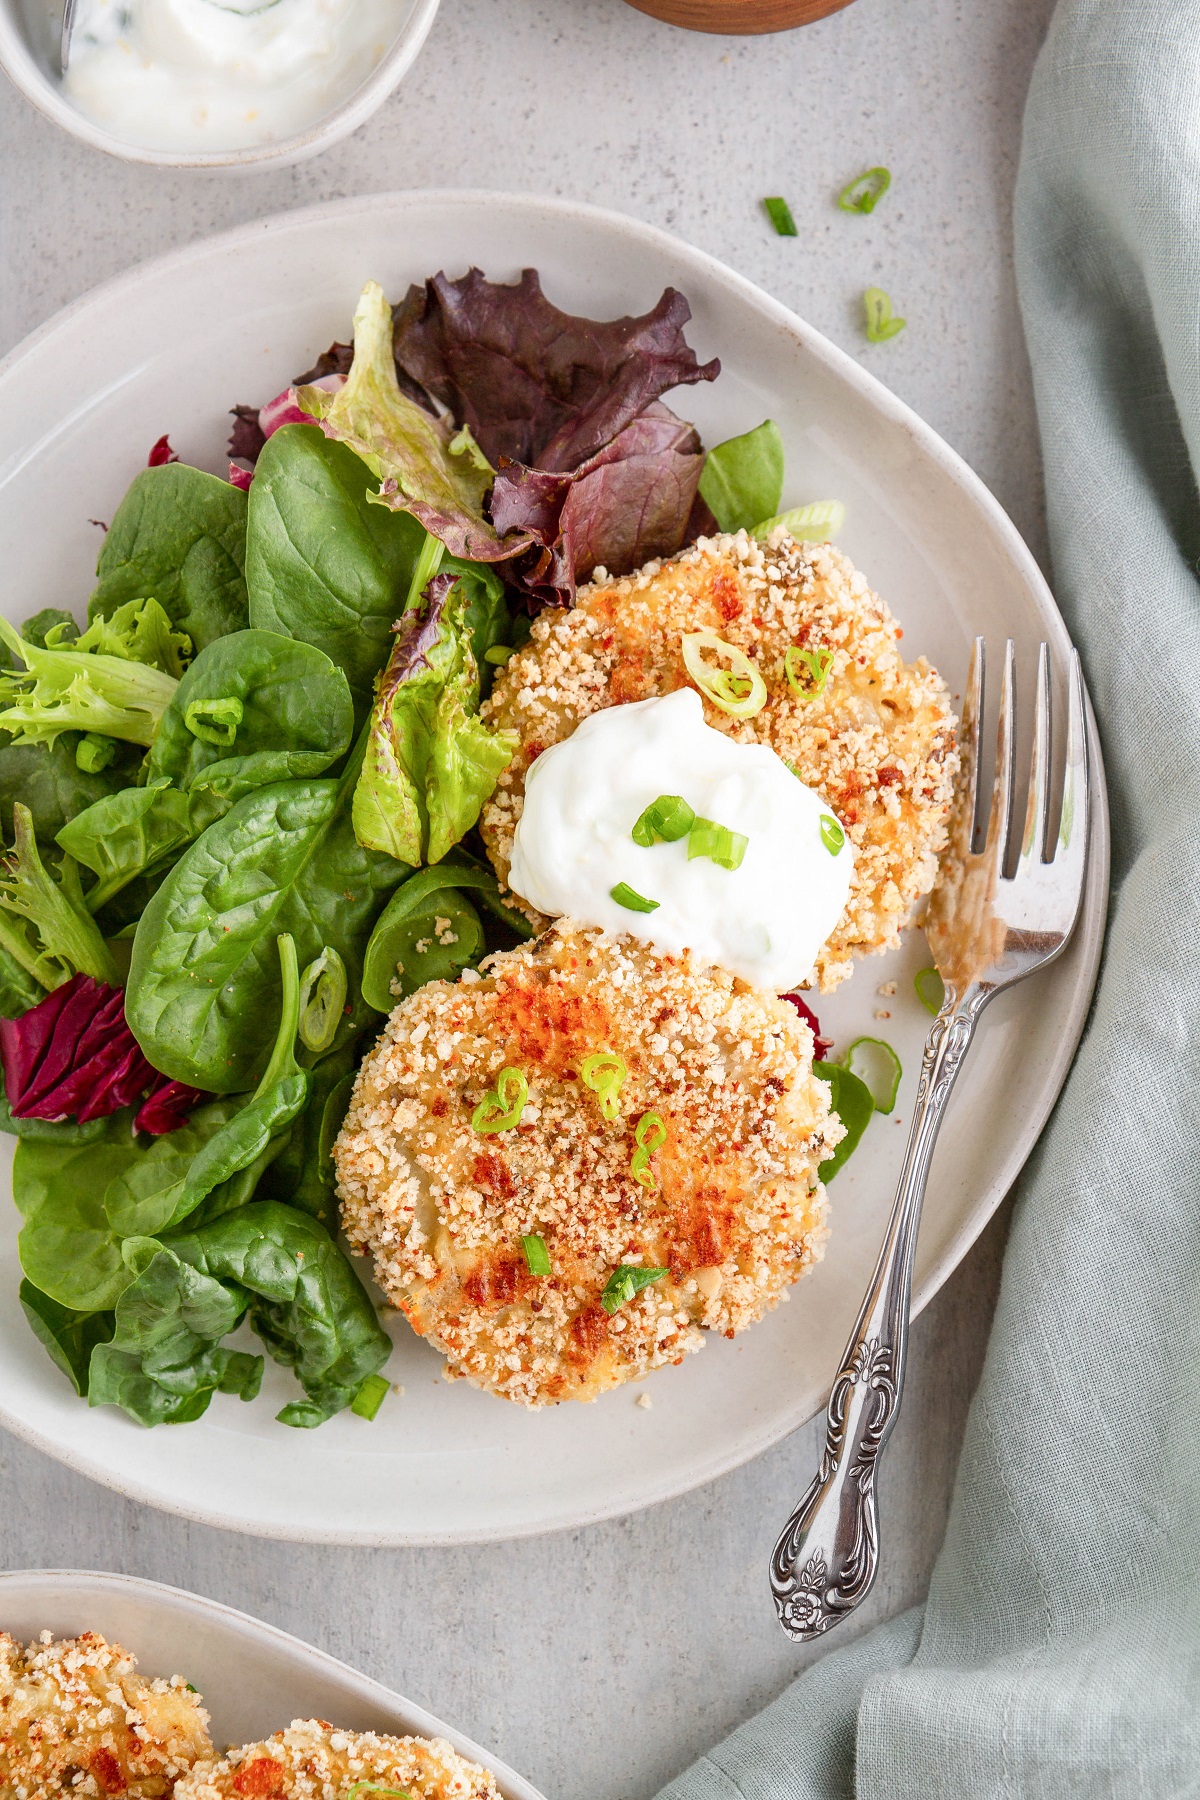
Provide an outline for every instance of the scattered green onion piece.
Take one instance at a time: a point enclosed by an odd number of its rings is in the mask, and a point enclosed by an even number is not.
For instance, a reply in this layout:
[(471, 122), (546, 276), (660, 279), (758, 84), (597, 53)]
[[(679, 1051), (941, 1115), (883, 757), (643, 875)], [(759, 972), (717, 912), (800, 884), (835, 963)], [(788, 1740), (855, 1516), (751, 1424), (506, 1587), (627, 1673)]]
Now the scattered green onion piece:
[(387, 1796), (393, 1796), (397, 1800), (412, 1800), (409, 1791), (399, 1789), (365, 1779), (355, 1782), (347, 1791), (346, 1800), (355, 1800), (355, 1796), (363, 1791), (377, 1793)]
[(796, 224), (786, 200), (778, 196), (764, 197), (762, 204), (775, 230), (778, 235), (794, 237), (798, 235)]
[(116, 754), (116, 740), (108, 736), (88, 731), (78, 740), (75, 753), (76, 766), (85, 773), (98, 773), (111, 764)]
[(898, 334), (905, 327), (906, 319), (893, 315), (891, 299), (885, 291), (877, 287), (870, 287), (865, 292), (863, 298), (866, 323), (865, 327), (868, 340), (874, 343), (884, 342)]
[(529, 1272), (535, 1276), (544, 1277), (550, 1276), (552, 1272), (551, 1260), (544, 1238), (539, 1234), (521, 1235), (520, 1241)]
[(223, 748), (232, 748), (244, 712), (243, 701), (235, 695), (191, 702), (186, 708), (184, 721), (186, 729), (199, 740)]
[(695, 818), (694, 811), (681, 796), (661, 795), (642, 811), (632, 829), (632, 840), (641, 847), (651, 847), (657, 842), (674, 842), (687, 835)]
[(660, 903), (640, 895), (625, 882), (620, 882), (610, 890), (610, 897), (619, 905), (631, 911), (642, 913), (649, 913), (658, 909)]
[(845, 833), (839, 822), (831, 814), (823, 814), (820, 819), (820, 833), (823, 844), (832, 855), (837, 855), (845, 844)]
[(510, 1066), (501, 1070), (494, 1090), (488, 1093), (476, 1108), (472, 1116), (472, 1128), (477, 1134), (488, 1135), (511, 1129), (518, 1124), (528, 1098), (528, 1081), (520, 1070)]
[(862, 1082), (871, 1094), (875, 1110), (888, 1115), (894, 1108), (902, 1072), (900, 1061), (895, 1051), (883, 1040), (865, 1036), (857, 1039), (848, 1047), (842, 1059), (844, 1066)]
[(847, 1068), (838, 1063), (818, 1061), (813, 1063), (813, 1075), (831, 1086), (831, 1104), (846, 1130), (846, 1134), (830, 1155), (819, 1164), (818, 1173), (822, 1182), (828, 1184), (856, 1149), (875, 1111), (874, 1101), (870, 1091), (862, 1081)]
[(836, 499), (812, 503), (776, 514), (753, 527), (751, 534), (756, 540), (766, 540), (776, 528), (782, 526), (794, 540), (811, 542), (826, 541), (837, 536), (845, 520), (846, 510), (844, 503)]
[(499, 644), (495, 644), (484, 650), (484, 661), (495, 666), (503, 666), (515, 653), (515, 646)]
[(642, 1115), (635, 1130), (635, 1149), (631, 1158), (630, 1171), (634, 1180), (651, 1191), (657, 1190), (658, 1182), (649, 1167), (650, 1156), (662, 1147), (667, 1137), (666, 1127), (660, 1115), (651, 1110)]
[(748, 842), (748, 837), (711, 820), (697, 817), (692, 824), (688, 837), (688, 861), (706, 857), (725, 870), (734, 871), (741, 865)]
[(610, 1276), (601, 1295), (601, 1304), (607, 1313), (613, 1314), (645, 1287), (665, 1277), (669, 1271), (666, 1267), (648, 1268), (631, 1265), (620, 1265)]
[[(683, 660), (688, 673), (706, 698), (731, 716), (746, 719), (756, 716), (766, 703), (768, 697), (765, 681), (755, 663), (741, 651), (710, 630), (684, 634), (681, 639)], [(715, 668), (704, 661), (701, 652), (708, 649), (731, 661), (732, 669)]]
[(348, 976), (344, 962), (337, 950), (326, 944), (317, 958), (304, 969), (300, 985), (299, 1035), (306, 1048), (317, 1054), (323, 1054), (331, 1048), (343, 1018), (348, 990)]
[(936, 1016), (940, 1013), (945, 997), (945, 990), (942, 978), (937, 968), (931, 966), (919, 970), (914, 977), (914, 987), (917, 997), (930, 1014)]
[(838, 196), (838, 205), (842, 210), (863, 214), (870, 214), (891, 185), (891, 174), (887, 168), (882, 166), (869, 169), (849, 183)]
[(375, 1418), (384, 1399), (390, 1390), (390, 1383), (381, 1374), (373, 1374), (366, 1377), (360, 1385), (351, 1404), (350, 1409), (354, 1414), (369, 1421)]
[[(805, 699), (816, 697), (823, 692), (834, 663), (835, 657), (832, 649), (825, 647), (812, 651), (791, 645), (785, 653), (784, 665), (786, 678), (789, 685), (798, 696)], [(800, 673), (801, 668), (807, 673), (807, 681), (802, 681)]]
[(620, 1115), (619, 1095), (620, 1089), (628, 1074), (627, 1066), (620, 1056), (608, 1050), (588, 1055), (581, 1064), (581, 1077), (585, 1085), (597, 1095), (603, 1117), (610, 1122), (615, 1121)]

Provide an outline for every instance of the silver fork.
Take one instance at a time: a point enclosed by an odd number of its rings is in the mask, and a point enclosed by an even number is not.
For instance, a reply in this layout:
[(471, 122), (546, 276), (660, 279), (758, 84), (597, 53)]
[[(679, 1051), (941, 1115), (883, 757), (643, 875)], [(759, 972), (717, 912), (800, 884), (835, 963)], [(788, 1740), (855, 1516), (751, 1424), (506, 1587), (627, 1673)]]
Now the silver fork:
[(995, 995), (1046, 965), (1065, 949), (1077, 921), (1084, 889), (1089, 839), (1088, 746), (1084, 690), (1078, 654), (1071, 652), (1066, 760), (1059, 829), (1049, 842), (1052, 791), (1050, 657), (1045, 643), (1040, 649), (1029, 797), (1015, 873), (1005, 874), (1015, 779), (1015, 651), (1007, 642), (1002, 684), (995, 779), (986, 834), (978, 845), (979, 733), (983, 711), (984, 643), (976, 639), (963, 709), (961, 765), (947, 849), (924, 926), (946, 994), (928, 1037), (898, 1191), (876, 1268), (829, 1398), (826, 1445), (818, 1473), (778, 1540), (771, 1563), (771, 1586), (780, 1623), (787, 1635), (804, 1641), (822, 1635), (855, 1608), (871, 1588), (879, 1560), (876, 1466), (897, 1418), (905, 1371), (913, 1264), (920, 1213), (935, 1142), (952, 1088), (983, 1009)]

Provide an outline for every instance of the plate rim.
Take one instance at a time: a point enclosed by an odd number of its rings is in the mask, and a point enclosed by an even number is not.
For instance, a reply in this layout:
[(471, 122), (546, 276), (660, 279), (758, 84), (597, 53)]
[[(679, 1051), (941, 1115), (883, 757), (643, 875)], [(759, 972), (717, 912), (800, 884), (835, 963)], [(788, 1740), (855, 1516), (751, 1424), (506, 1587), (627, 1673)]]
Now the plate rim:
[[(1000, 503), (961, 455), (875, 375), (772, 295), (716, 257), (670, 232), (611, 208), (554, 196), (486, 189), (422, 188), (344, 197), (267, 215), (150, 257), (85, 291), (37, 327), (0, 360), (0, 386), (18, 365), (97, 304), (117, 300), (145, 279), (166, 276), (218, 253), (337, 216), (360, 216), (418, 207), (531, 211), (604, 227), (683, 261), (791, 333), (803, 348), (858, 392), (876, 411), (902, 427), (986, 519), (1010, 562), (1030, 590), (1044, 624), (1059, 633), (1065, 648), (1073, 641), (1038, 563)], [(247, 1521), (232, 1511), (164, 1496), (147, 1481), (122, 1474), (93, 1456), (51, 1438), (29, 1421), (12, 1419), (0, 1394), (0, 1425), (45, 1454), (122, 1495), (196, 1522), (268, 1540), (373, 1547), (436, 1546), (507, 1541), (580, 1528), (641, 1511), (695, 1490), (750, 1462), (819, 1415), (827, 1402), (827, 1385), (818, 1404), (802, 1416), (785, 1415), (678, 1477), (654, 1480), (633, 1502), (614, 1500), (563, 1510), (553, 1518), (452, 1531), (316, 1527), (283, 1521)], [(1066, 954), (1083, 959), (1084, 969), (1043, 1077), (1040, 1103), (1015, 1134), (992, 1179), (963, 1217), (950, 1252), (942, 1257), (913, 1291), (911, 1317), (916, 1319), (960, 1265), (1015, 1183), (1047, 1124), (1075, 1057), (1089, 1013), (1102, 955), (1109, 896), (1110, 824), (1101, 743), (1088, 695), (1089, 774), (1092, 809), (1089, 871), (1079, 922)]]

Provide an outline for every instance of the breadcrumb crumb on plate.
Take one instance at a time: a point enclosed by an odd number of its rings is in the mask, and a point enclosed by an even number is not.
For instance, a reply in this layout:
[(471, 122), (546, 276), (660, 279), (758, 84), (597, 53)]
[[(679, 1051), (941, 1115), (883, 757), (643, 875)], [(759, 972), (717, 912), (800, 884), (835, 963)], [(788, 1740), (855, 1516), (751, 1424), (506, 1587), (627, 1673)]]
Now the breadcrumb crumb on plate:
[[(845, 1133), (829, 1105), (829, 1087), (812, 1075), (812, 1034), (792, 1007), (719, 969), (669, 957), (563, 920), (533, 944), (498, 955), (457, 983), (431, 982), (396, 1008), (378, 1045), (364, 1061), (335, 1151), (344, 1229), (353, 1249), (371, 1254), (383, 1292), (447, 1358), (448, 1373), (531, 1407), (596, 1395), (701, 1348), (706, 1330), (731, 1337), (763, 1316), (822, 1255), (826, 1234), (826, 1202), (817, 1167)], [(471, 1119), (506, 1065), (521, 1070), (529, 1097), (516, 1127), (481, 1136)], [(608, 1120), (580, 1073), (585, 1057), (604, 1049), (621, 1059), (627, 1072), (619, 1090), (619, 1118)], [(622, 1264), (668, 1271), (610, 1314), (600, 1298), (610, 1277)], [(662, 1119), (667, 1140), (649, 1161), (650, 1187), (634, 1179), (635, 1130), (647, 1111)], [(531, 1274), (520, 1243), (529, 1233), (542, 1236), (552, 1265), (550, 1276)]]

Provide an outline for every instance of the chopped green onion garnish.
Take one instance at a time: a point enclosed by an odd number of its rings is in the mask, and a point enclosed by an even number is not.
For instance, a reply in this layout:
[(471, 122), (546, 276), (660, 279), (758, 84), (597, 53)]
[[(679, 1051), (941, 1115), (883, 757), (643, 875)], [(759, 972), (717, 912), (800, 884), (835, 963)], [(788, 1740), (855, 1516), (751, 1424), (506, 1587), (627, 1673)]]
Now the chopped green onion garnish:
[[(711, 631), (701, 631), (682, 635), (682, 655), (687, 671), (703, 695), (722, 710), (737, 718), (751, 718), (761, 711), (767, 700), (767, 688), (759, 669), (749, 657)], [(703, 659), (703, 650), (710, 650), (733, 664), (729, 669), (715, 667)]]
[(478, 1134), (492, 1134), (511, 1129), (518, 1124), (528, 1097), (528, 1084), (523, 1072), (513, 1067), (504, 1067), (498, 1077), (495, 1089), (488, 1093), (476, 1108), (472, 1116), (472, 1127)]
[(377, 1414), (383, 1401), (390, 1389), (390, 1384), (383, 1375), (373, 1374), (366, 1377), (359, 1386), (350, 1407), (353, 1413), (367, 1420), (373, 1420)]
[(798, 236), (797, 228), (788, 204), (781, 196), (765, 197), (762, 203), (777, 234), (783, 236)]
[(697, 817), (692, 824), (688, 837), (688, 861), (703, 857), (732, 872), (740, 866), (749, 838), (711, 820)]
[(630, 1170), (632, 1176), (639, 1184), (653, 1191), (658, 1187), (657, 1181), (649, 1166), (650, 1156), (666, 1142), (667, 1132), (664, 1122), (656, 1112), (649, 1111), (642, 1115), (635, 1130), (635, 1149), (631, 1159)]
[(484, 661), (492, 665), (500, 666), (506, 663), (515, 653), (515, 646), (497, 644), (491, 646), (484, 651)]
[(601, 1304), (606, 1312), (613, 1314), (645, 1287), (665, 1277), (669, 1272), (666, 1267), (648, 1268), (622, 1264), (610, 1276), (601, 1295)]
[(534, 1275), (543, 1277), (551, 1275), (552, 1269), (549, 1253), (543, 1237), (539, 1234), (521, 1235), (520, 1241), (529, 1272)]
[(822, 841), (830, 854), (837, 855), (845, 844), (845, 833), (839, 822), (831, 815), (825, 814), (820, 817), (820, 833)]
[(199, 740), (223, 748), (230, 748), (234, 744), (238, 727), (242, 721), (244, 709), (242, 700), (235, 695), (191, 702), (186, 708), (184, 720), (186, 729)]
[(815, 697), (823, 692), (835, 659), (833, 650), (825, 646), (814, 651), (791, 645), (786, 651), (784, 660), (785, 674), (788, 684), (797, 695), (805, 699)]
[(355, 1796), (361, 1792), (371, 1792), (393, 1797), (397, 1800), (411, 1800), (410, 1792), (367, 1780), (361, 1780), (352, 1784), (347, 1791), (346, 1800), (355, 1800)]
[(751, 535), (758, 540), (766, 540), (776, 528), (782, 526), (795, 541), (823, 542), (837, 536), (845, 520), (846, 506), (837, 499), (813, 503), (776, 514), (753, 527)]
[(657, 842), (673, 842), (687, 835), (695, 818), (693, 810), (681, 796), (661, 795), (644, 809), (633, 826), (631, 834), (635, 843), (642, 847), (651, 847)]
[(81, 736), (76, 746), (75, 757), (77, 768), (86, 773), (98, 773), (112, 763), (116, 752), (117, 744), (114, 738), (94, 732), (89, 732)]
[(863, 297), (866, 323), (865, 329), (868, 340), (875, 343), (884, 342), (898, 334), (905, 327), (906, 319), (893, 315), (892, 304), (886, 292), (878, 287), (871, 287), (866, 290)]
[(874, 1102), (870, 1091), (856, 1075), (839, 1063), (816, 1061), (813, 1065), (813, 1075), (831, 1087), (831, 1105), (846, 1130), (846, 1135), (820, 1164), (818, 1170), (819, 1177), (826, 1184), (833, 1178), (855, 1150), (874, 1113)]
[(300, 983), (299, 1035), (305, 1047), (316, 1054), (323, 1054), (330, 1049), (343, 1019), (348, 990), (348, 975), (343, 959), (333, 947), (326, 945), (316, 959), (305, 968)]
[(865, 1085), (871, 1094), (876, 1111), (887, 1114), (893, 1110), (902, 1073), (900, 1061), (894, 1050), (883, 1040), (870, 1037), (860, 1037), (849, 1046), (842, 1059), (844, 1066)]
[(602, 1114), (607, 1121), (615, 1121), (620, 1115), (619, 1091), (628, 1074), (627, 1065), (619, 1055), (608, 1051), (601, 1051), (588, 1056), (581, 1064), (581, 1077), (585, 1085), (597, 1094)]
[(891, 181), (890, 170), (881, 166), (867, 170), (844, 188), (838, 198), (838, 205), (842, 210), (864, 214), (870, 214), (888, 189)]
[(619, 905), (629, 910), (642, 913), (649, 913), (658, 908), (660, 903), (640, 895), (625, 882), (620, 882), (610, 890), (610, 897)]
[(944, 983), (936, 967), (931, 966), (918, 971), (914, 978), (914, 988), (918, 998), (924, 1007), (934, 1016), (940, 1013), (945, 997)]

